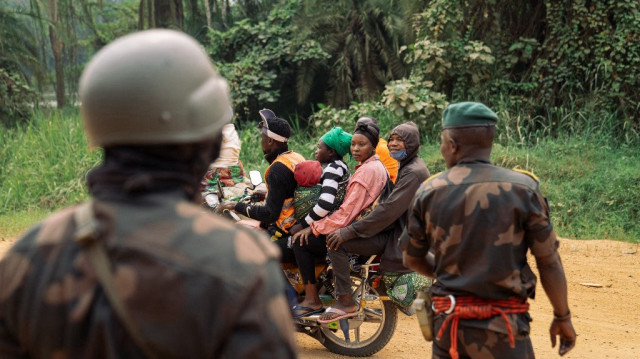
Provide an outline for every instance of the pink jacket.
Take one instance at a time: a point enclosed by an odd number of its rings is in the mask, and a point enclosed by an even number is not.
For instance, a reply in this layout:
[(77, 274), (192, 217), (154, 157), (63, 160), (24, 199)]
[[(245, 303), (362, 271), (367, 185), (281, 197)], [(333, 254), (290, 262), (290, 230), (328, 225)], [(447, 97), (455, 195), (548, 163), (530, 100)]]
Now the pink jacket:
[(347, 186), (345, 198), (339, 209), (319, 221), (313, 222), (310, 226), (315, 236), (322, 234), (326, 235), (338, 229), (343, 228), (350, 224), (360, 213), (364, 209), (368, 207), (379, 195), (387, 180), (388, 172), (380, 160), (378, 155), (374, 155), (361, 164), (350, 178)]

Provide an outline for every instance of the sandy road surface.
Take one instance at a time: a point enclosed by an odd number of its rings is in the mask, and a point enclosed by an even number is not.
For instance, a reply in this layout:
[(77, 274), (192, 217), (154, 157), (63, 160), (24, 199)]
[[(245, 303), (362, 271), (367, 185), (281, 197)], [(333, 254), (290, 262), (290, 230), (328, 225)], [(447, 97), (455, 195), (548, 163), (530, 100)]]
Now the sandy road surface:
[[(640, 358), (640, 245), (612, 241), (594, 240), (587, 241), (561, 240), (560, 252), (567, 277), (569, 290), (569, 300), (573, 315), (573, 323), (578, 335), (576, 347), (562, 358)], [(427, 344), (421, 337), (415, 317), (409, 317), (399, 313), (399, 322), (395, 333), (388, 345), (373, 358), (431, 358), (431, 343)], [(549, 338), (548, 329), (552, 319), (552, 309), (540, 285), (538, 284), (536, 300), (531, 302), (532, 328), (532, 341), (537, 358), (558, 358), (557, 349), (552, 349)], [(348, 358), (330, 353), (316, 341), (303, 334), (295, 334), (299, 345), (301, 358)], [(583, 285), (587, 283), (603, 285), (599, 288)]]
[[(577, 346), (565, 358), (640, 358), (640, 245), (603, 240), (578, 241), (574, 240), (561, 240), (560, 251), (567, 276), (569, 287), (569, 300), (573, 315), (573, 323), (578, 334)], [(389, 344), (373, 358), (429, 358), (431, 353), (430, 345), (423, 341), (418, 331), (415, 317), (409, 317), (399, 313), (399, 322), (395, 333)], [(552, 309), (541, 287), (538, 287), (536, 300), (531, 302), (532, 326), (532, 341), (538, 358), (558, 358), (556, 349), (551, 349), (548, 332), (548, 328), (552, 317)], [(302, 334), (296, 334), (301, 358), (345, 358), (329, 352), (316, 341)], [(4, 237), (0, 233), (0, 257), (9, 248), (14, 239)], [(601, 286), (597, 287), (584, 284), (596, 284)]]

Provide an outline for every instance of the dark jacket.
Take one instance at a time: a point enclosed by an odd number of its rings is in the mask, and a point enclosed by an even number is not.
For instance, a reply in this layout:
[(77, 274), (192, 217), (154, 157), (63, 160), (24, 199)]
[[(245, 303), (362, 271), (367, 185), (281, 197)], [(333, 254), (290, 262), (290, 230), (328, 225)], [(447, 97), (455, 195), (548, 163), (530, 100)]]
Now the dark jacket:
[(418, 156), (420, 143), (418, 127), (412, 122), (408, 122), (395, 127), (390, 135), (397, 134), (404, 140), (407, 152), (407, 157), (401, 161), (396, 182), (393, 190), (385, 202), (379, 203), (375, 209), (363, 219), (353, 223), (341, 231), (341, 235), (347, 240), (355, 238), (368, 238), (388, 229), (397, 230), (399, 235), (406, 222), (408, 209), (415, 194), (420, 185), (429, 177), (429, 172), (423, 160)]

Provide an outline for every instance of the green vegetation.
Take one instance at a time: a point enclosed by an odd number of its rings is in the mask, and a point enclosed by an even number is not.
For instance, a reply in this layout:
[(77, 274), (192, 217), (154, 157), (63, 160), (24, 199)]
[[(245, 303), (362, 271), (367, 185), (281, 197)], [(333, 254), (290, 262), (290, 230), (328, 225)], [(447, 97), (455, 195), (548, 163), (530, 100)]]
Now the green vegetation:
[[(500, 118), (494, 161), (501, 166), (529, 168), (540, 176), (560, 235), (571, 237), (640, 240), (639, 202), (640, 88), (640, 2), (633, 0), (570, 1), (534, 0), (523, 2), (487, 0), (451, 1), (315, 0), (146, 0), (18, 1), (0, 2), (0, 225), (4, 228), (22, 227), (21, 223), (85, 197), (84, 174), (99, 161), (100, 151), (88, 152), (76, 109), (65, 109), (65, 104), (75, 102), (79, 75), (92, 54), (117, 37), (143, 28), (174, 27), (196, 37), (228, 80), (233, 94), (235, 117), (244, 144), (241, 158), (247, 169), (266, 169), (254, 127), (256, 111), (266, 106), (291, 122), (296, 134), (290, 146), (310, 158), (315, 150), (317, 136), (336, 125), (352, 131), (355, 118), (366, 114), (377, 118), (384, 135), (399, 123), (410, 120), (419, 124), (425, 146), (422, 153), (433, 173), (444, 168), (438, 152), (440, 114), (449, 103), (468, 100), (481, 101), (496, 111)], [(59, 111), (48, 112), (40, 106), (54, 92)]]
[(2, 144), (0, 150), (0, 214), (4, 215), (18, 211), (43, 209), (48, 210), (79, 201), (86, 196), (84, 177), (87, 170), (99, 162), (99, 151), (89, 151), (80, 119), (76, 111), (68, 110), (48, 113), (38, 113), (28, 124), (9, 129), (0, 128), (0, 140)]
[[(581, 239), (606, 238), (640, 243), (640, 165), (640, 154), (635, 147), (611, 142), (606, 137), (595, 136), (546, 138), (533, 145), (518, 142), (516, 138), (500, 137), (492, 155), (492, 161), (498, 165), (510, 168), (518, 167), (534, 172), (541, 180), (542, 191), (549, 199), (554, 223), (560, 236)], [(84, 178), (87, 171), (99, 162), (100, 151), (88, 149), (77, 111), (40, 113), (27, 125), (8, 130), (0, 129), (0, 139), (4, 145), (0, 149), (0, 227), (3, 235), (15, 234), (55, 209), (81, 201), (87, 196)], [(260, 150), (259, 136), (255, 126), (240, 126), (239, 132), (243, 145), (241, 157), (246, 170), (257, 169), (263, 173), (267, 166)], [(295, 120), (291, 120), (295, 132), (291, 140), (291, 148), (301, 153), (307, 158), (312, 158), (318, 137), (323, 132), (311, 133), (302, 129)], [(434, 135), (423, 136), (422, 156), (433, 174), (445, 169), (439, 151), (439, 138)], [(383, 136), (387, 135), (394, 124), (385, 120), (381, 124)], [(351, 132), (353, 125), (346, 124), (345, 129)]]

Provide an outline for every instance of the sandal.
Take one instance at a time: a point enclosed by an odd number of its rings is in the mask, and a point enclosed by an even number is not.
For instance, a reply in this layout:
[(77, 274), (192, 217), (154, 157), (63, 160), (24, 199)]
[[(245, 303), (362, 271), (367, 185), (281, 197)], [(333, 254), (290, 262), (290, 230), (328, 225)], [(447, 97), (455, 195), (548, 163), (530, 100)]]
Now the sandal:
[(324, 308), (315, 309), (310, 307), (304, 306), (296, 305), (292, 308), (292, 312), (294, 319), (299, 319), (299, 318), (311, 315), (316, 314), (322, 313), (324, 310)]
[(330, 318), (326, 319), (318, 318), (318, 323), (324, 324), (356, 316), (358, 314), (357, 310), (353, 312), (346, 312), (337, 308), (329, 307), (325, 312), (325, 314), (332, 314), (336, 315)]

